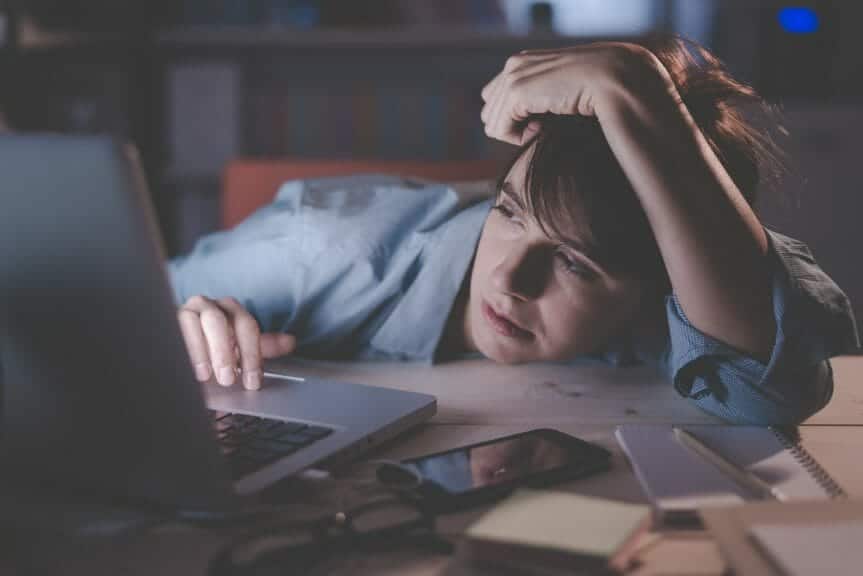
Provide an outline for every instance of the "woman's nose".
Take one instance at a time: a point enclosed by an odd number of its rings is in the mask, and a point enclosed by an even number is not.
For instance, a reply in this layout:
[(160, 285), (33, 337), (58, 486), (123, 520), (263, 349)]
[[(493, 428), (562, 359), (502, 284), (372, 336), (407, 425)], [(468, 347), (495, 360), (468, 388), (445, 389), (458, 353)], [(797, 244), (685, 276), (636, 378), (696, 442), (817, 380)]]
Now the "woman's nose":
[(519, 246), (508, 251), (493, 269), (491, 279), (492, 286), (497, 290), (523, 300), (534, 299), (541, 294), (545, 280), (543, 261), (547, 258), (539, 248)]

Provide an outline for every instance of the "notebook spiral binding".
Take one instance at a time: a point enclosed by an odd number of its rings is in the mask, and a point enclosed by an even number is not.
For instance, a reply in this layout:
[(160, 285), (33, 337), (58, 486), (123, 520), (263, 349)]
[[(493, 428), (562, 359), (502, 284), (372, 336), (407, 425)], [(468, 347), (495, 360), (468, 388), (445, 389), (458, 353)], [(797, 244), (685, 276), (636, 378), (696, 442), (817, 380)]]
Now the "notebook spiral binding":
[(847, 494), (835, 480), (814, 458), (805, 448), (788, 433), (776, 428), (771, 428), (771, 430), (780, 442), (792, 455), (810, 475), (825, 491), (831, 499), (840, 499), (847, 498)]

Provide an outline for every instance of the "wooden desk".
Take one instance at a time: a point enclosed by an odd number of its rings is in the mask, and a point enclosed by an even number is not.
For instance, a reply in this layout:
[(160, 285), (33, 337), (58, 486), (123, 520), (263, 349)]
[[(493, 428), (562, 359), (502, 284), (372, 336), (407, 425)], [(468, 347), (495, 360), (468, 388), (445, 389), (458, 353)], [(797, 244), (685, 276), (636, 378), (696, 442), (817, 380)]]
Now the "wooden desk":
[[(569, 483), (563, 489), (630, 502), (645, 502), (643, 493), (613, 437), (614, 426), (624, 422), (692, 424), (718, 422), (677, 396), (670, 385), (653, 370), (644, 367), (620, 369), (598, 364), (571, 366), (538, 365), (524, 366), (501, 366), (482, 360), (468, 360), (434, 367), (408, 364), (326, 363), (295, 360), (270, 367), (290, 374), (322, 377), (432, 393), (438, 397), (438, 413), (433, 419), (374, 451), (369, 457), (403, 458), (539, 427), (553, 427), (605, 446), (614, 454), (611, 471)], [(863, 498), (863, 469), (858, 465), (863, 445), (863, 356), (834, 359), (835, 391), (831, 404), (804, 424), (800, 432), (808, 448), (852, 497)], [(148, 539), (132, 538), (117, 542), (88, 541), (89, 552), (76, 559), (77, 573), (123, 573), (128, 575), (173, 574), (203, 575), (208, 557), (218, 544), (209, 533), (169, 529)], [(641, 552), (642, 564), (633, 575), (674, 574), (717, 576), (726, 568), (713, 542), (700, 533), (681, 533), (659, 537)], [(357, 554), (333, 560), (310, 574), (396, 576), (460, 576), (462, 568), (450, 564), (450, 558), (403, 548), (377, 557)], [(442, 517), (437, 528), (446, 535), (459, 535), (483, 510), (478, 510)]]
[[(338, 379), (429, 393), (438, 397), (438, 413), (432, 420), (374, 452), (373, 457), (403, 458), (539, 427), (552, 427), (603, 445), (614, 454), (611, 472), (570, 483), (564, 487), (580, 493), (633, 502), (645, 502), (644, 494), (612, 435), (616, 425), (627, 422), (695, 424), (719, 422), (679, 397), (665, 379), (648, 367), (615, 368), (599, 364), (585, 364), (574, 367), (551, 365), (501, 366), (482, 360), (471, 360), (431, 367), (401, 364), (344, 364), (295, 361), (274, 366), (275, 370), (293, 374)], [(863, 470), (858, 465), (863, 443), (863, 357), (844, 357), (833, 360), (835, 389), (831, 403), (801, 426), (801, 435), (808, 448), (852, 497), (863, 498)], [(644, 564), (636, 574), (721, 574), (725, 567), (713, 543), (699, 535), (685, 534), (667, 538), (644, 551)], [(348, 558), (330, 574), (449, 574), (446, 558), (426, 557), (407, 551), (384, 558)], [(458, 534), (483, 511), (481, 510), (445, 517), (438, 528), (446, 534)]]

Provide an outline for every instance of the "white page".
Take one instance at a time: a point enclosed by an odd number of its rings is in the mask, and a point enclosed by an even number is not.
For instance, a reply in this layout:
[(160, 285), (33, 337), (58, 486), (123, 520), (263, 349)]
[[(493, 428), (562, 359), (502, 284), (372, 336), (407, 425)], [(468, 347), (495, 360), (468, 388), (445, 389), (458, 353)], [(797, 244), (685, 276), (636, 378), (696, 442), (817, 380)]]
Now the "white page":
[(796, 524), (761, 524), (752, 526), (749, 530), (749, 534), (783, 573), (789, 576), (817, 575), (822, 576), (855, 576), (860, 574), (863, 569), (863, 521)]
[[(671, 425), (638, 425), (620, 425), (615, 433), (650, 500), (664, 512), (683, 511), (703, 507), (736, 504), (759, 497), (739, 485), (715, 466), (675, 440)], [(773, 430), (761, 427), (716, 425), (691, 425), (683, 428), (726, 459), (755, 474), (791, 500), (812, 499), (828, 499), (829, 494), (803, 462), (783, 444)]]
[(686, 426), (686, 430), (693, 434), (710, 448), (718, 452), (727, 459), (755, 474), (791, 500), (808, 499), (827, 499), (829, 495), (816, 479), (797, 458), (793, 452), (787, 449), (771, 429), (746, 426)]

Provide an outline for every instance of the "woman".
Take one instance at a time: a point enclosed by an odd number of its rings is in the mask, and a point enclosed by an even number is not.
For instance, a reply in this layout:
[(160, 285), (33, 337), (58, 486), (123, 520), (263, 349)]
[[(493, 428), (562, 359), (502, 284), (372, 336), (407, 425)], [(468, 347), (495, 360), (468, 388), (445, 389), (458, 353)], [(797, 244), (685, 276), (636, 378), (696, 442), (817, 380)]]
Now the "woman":
[(750, 206), (759, 178), (759, 164), (770, 148), (742, 119), (740, 103), (761, 102), (751, 90), (733, 80), (707, 51), (667, 37), (646, 44), (600, 43), (568, 49), (522, 53), (509, 59), (501, 72), (484, 88), (482, 118), (489, 136), (520, 146), (517, 156), (501, 180), (494, 201), (465, 205), (456, 190), (443, 185), (419, 186), (393, 178), (369, 177), (287, 183), (270, 205), (233, 230), (203, 239), (191, 255), (171, 263), (170, 269), (180, 308), (179, 319), (198, 378), (231, 386), (240, 374), (247, 389), (261, 386), (261, 359), (293, 352), (342, 357), (430, 360), (473, 351), (500, 362), (565, 361), (589, 355), (620, 364), (651, 360), (666, 369), (677, 391), (704, 409), (730, 421), (763, 424), (797, 423), (825, 405), (833, 388), (828, 358), (856, 346), (857, 336), (847, 297), (815, 264), (805, 245), (764, 229)]

